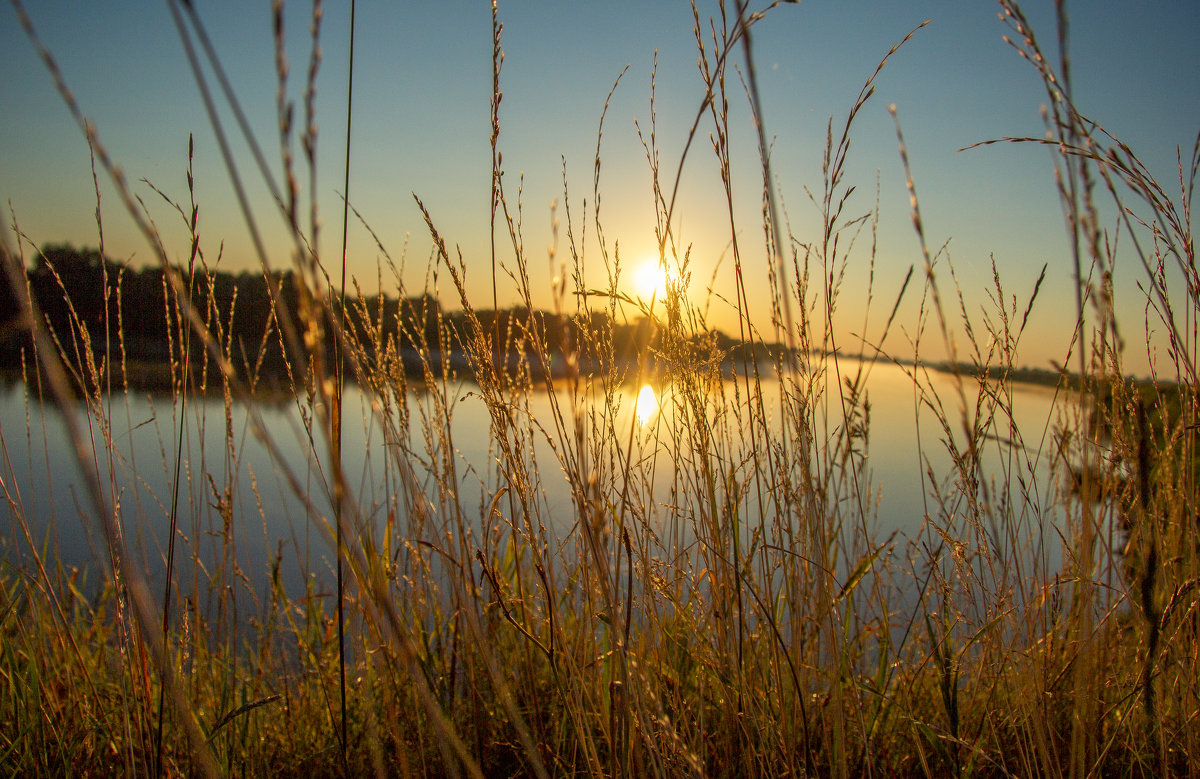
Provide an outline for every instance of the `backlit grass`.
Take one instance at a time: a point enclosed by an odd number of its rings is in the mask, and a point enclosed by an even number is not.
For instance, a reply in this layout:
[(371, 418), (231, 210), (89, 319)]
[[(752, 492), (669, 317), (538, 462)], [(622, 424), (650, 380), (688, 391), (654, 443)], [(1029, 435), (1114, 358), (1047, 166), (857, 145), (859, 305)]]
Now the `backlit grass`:
[[(156, 405), (161, 457), (131, 464), (122, 449), (134, 330), (114, 302), (82, 316), (84, 301), (71, 299), (61, 319), (41, 314), (28, 274), (40, 252), (17, 225), (3, 248), (31, 413), (26, 430), (4, 429), (7, 562), (0, 570), (0, 766), (13, 774), (608, 775), (1189, 775), (1200, 765), (1200, 585), (1196, 475), (1196, 329), (1200, 293), (1189, 207), (1199, 155), (1181, 161), (1180, 194), (1160, 187), (1129, 149), (1074, 109), (1058, 57), (1042, 48), (1016, 3), (1002, 1), (1013, 44), (1037, 70), (1050, 96), (1049, 138), (1001, 140), (1052, 147), (1074, 254), (1047, 271), (1099, 280), (1081, 287), (1062, 416), (1051, 429), (1021, 430), (1011, 421), (1020, 342), (1038, 287), (1018, 298), (995, 273), (992, 312), (971, 318), (924, 229), (899, 119), (897, 147), (909, 176), (915, 237), (924, 257), (901, 289), (872, 290), (871, 338), (897, 333), (900, 298), (918, 298), (922, 326), (904, 347), (920, 434), (911, 451), (925, 475), (925, 518), (912, 538), (879, 533), (871, 465), (870, 371), (892, 357), (867, 349), (832, 325), (852, 237), (873, 230), (845, 174), (855, 117), (871, 97), (876, 70), (830, 136), (814, 200), (823, 219), (816, 235), (797, 235), (769, 189), (760, 225), (729, 224), (742, 345), (719, 337), (683, 290), (692, 268), (673, 219), (675, 175), (657, 166), (658, 135), (646, 132), (662, 268), (637, 299), (613, 241), (586, 253), (580, 230), (603, 219), (565, 185), (554, 252), (553, 310), (535, 312), (533, 282), (512, 190), (500, 174), (501, 33), (494, 13), (493, 184), (495, 300), (468, 295), (464, 261), (422, 202), (445, 312), (389, 306), (352, 285), (334, 290), (340, 263), (311, 253), (313, 227), (294, 182), (316, 163), (311, 121), (281, 183), (268, 181), (296, 241), (286, 288), (263, 250), (263, 290), (273, 304), (255, 341), (231, 338), (245, 313), (219, 290), (200, 241), (196, 205), (170, 202), (193, 236), (188, 267), (169, 269), (152, 224), (119, 178), (117, 191), (163, 261), (160, 296), (168, 337)], [(731, 64), (751, 58), (754, 21), (739, 5), (712, 22), (695, 18), (704, 95), (691, 133), (671, 149), (732, 182), (730, 101), (761, 109), (751, 69), (743, 86)], [(1168, 324), (1170, 372), (1137, 385), (1123, 370), (1104, 276), (1116, 260), (1102, 233), (1112, 212), (1146, 266), (1147, 303)], [(28, 514), (10, 463), (34, 448), (42, 403), (63, 413), (66, 439), (45, 446), (77, 458), (83, 481), (50, 520)], [(248, 571), (236, 528), (261, 526), (274, 500), (240, 464), (250, 435), (274, 457), (276, 475), (301, 505), (293, 536), (269, 547), (265, 570)], [(384, 477), (372, 484), (345, 468), (341, 424), (375, 429)], [(487, 407), (487, 468), (466, 467), (453, 415), (467, 401)], [(46, 530), (93, 533), (101, 552), (94, 568), (79, 573), (59, 561)], [(296, 410), (298, 436), (255, 425), (268, 385)], [(159, 468), (182, 495), (134, 504), (121, 485)], [(223, 432), (203, 454), (175, 447), (206, 396), (204, 423)], [(344, 420), (340, 369), (369, 398), (369, 418)], [(407, 289), (387, 246), (379, 270), (399, 300), (418, 300), (430, 289)], [(955, 392), (937, 391), (924, 352), (951, 354)], [(743, 278), (770, 276), (770, 312), (746, 299)], [(186, 39), (205, 52), (189, 4), (173, 4)], [(767, 267), (741, 262), (746, 240), (769, 247)], [(100, 173), (113, 174), (99, 131), (89, 136)], [(655, 387), (660, 408), (640, 421), (642, 385)], [(547, 484), (565, 478), (570, 511), (548, 499)], [(607, 287), (582, 289), (586, 267), (604, 267)], [(547, 390), (550, 413), (532, 413), (532, 397)], [(204, 462), (203, 479), (188, 478), (182, 462)], [(168, 544), (138, 544), (169, 524)], [(111, 298), (134, 293), (118, 272)], [(299, 589), (284, 582), (290, 565), (303, 572)], [(1036, 486), (1048, 458), (1053, 490)], [(250, 222), (274, 211), (246, 203)], [(242, 406), (252, 419), (242, 430), (232, 422)]]

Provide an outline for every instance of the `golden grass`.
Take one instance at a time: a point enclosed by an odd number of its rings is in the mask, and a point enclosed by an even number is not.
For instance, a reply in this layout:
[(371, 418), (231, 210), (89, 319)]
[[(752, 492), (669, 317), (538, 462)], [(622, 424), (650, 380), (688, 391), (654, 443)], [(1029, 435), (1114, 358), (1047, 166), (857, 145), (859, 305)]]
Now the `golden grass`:
[[(234, 512), (240, 442), (230, 422), (235, 404), (259, 404), (212, 300), (192, 300), (189, 280), (168, 272), (163, 309), (172, 324), (171, 395), (177, 424), (186, 394), (220, 388), (223, 446), (207, 460), (217, 564), (201, 564), (199, 522), (174, 532), (192, 551), (167, 582), (188, 599), (158, 603), (127, 544), (136, 523), (167, 522), (149, 506), (136, 513), (117, 500), (111, 376), (126, 372), (119, 322), (106, 349), (75, 346), (90, 330), (51, 331), (25, 295), (21, 322), (35, 337), (27, 392), (59, 405), (90, 493), (78, 501), (105, 543), (104, 583), (89, 588), (42, 553), (34, 521), (7, 489), (13, 526), (35, 564), (0, 572), (0, 767), (22, 774), (598, 775), (1187, 775), (1200, 766), (1200, 639), (1195, 430), (1195, 318), (1200, 312), (1188, 203), (1200, 154), (1182, 169), (1183, 195), (1171, 199), (1126, 147), (1074, 110), (1067, 81), (1042, 50), (1016, 3), (1003, 1), (1014, 45), (1039, 71), (1053, 99), (1052, 136), (1079, 278), (1102, 280), (1081, 287), (1074, 358), (1084, 392), (1055, 440), (1059, 497), (1032, 490), (1037, 432), (1010, 424), (1019, 341), (1037, 291), (1019, 305), (994, 275), (995, 311), (974, 321), (932, 272), (945, 258), (927, 248), (915, 178), (907, 171), (924, 267), (890, 297), (882, 335), (892, 328), (901, 296), (921, 295), (921, 318), (957, 359), (953, 397), (935, 391), (927, 363), (906, 364), (923, 427), (913, 452), (927, 473), (925, 522), (907, 543), (877, 536), (870, 470), (869, 372), (879, 359), (839, 359), (847, 337), (831, 326), (848, 245), (876, 216), (844, 216), (852, 185), (843, 178), (854, 119), (871, 96), (874, 72), (826, 149), (820, 236), (794, 236), (768, 185), (762, 225), (770, 268), (744, 267), (732, 205), (728, 211), (742, 338), (767, 357), (730, 356), (678, 283), (669, 286), (664, 314), (644, 309), (654, 332), (634, 366), (619, 361), (611, 324), (635, 312), (619, 290), (620, 256), (600, 241), (609, 288), (576, 295), (587, 261), (565, 190), (566, 247), (554, 251), (556, 309), (542, 317), (499, 319), (466, 293), (463, 264), (423, 205), (439, 272), (451, 280), (463, 313), (426, 329), (402, 321), (422, 363), (418, 380), (383, 327), (346, 327), (297, 202), (295, 160), (287, 156), (281, 210), (293, 230), (299, 291), (295, 310), (281, 305), (263, 341), (282, 344), (311, 470), (292, 471), (281, 440), (255, 429), (346, 575), (345, 591), (288, 593), (278, 574), (285, 547), (271, 555), (271, 585), (257, 590), (241, 569), (232, 526), (262, 520)], [(1171, 325), (1175, 375), (1138, 387), (1123, 376), (1104, 279), (1114, 260), (1101, 236), (1098, 192), (1112, 197), (1148, 271), (1149, 302)], [(740, 5), (709, 25), (695, 18), (704, 101), (682, 149), (706, 132), (722, 182), (731, 182), (729, 100), (747, 99), (759, 115), (757, 88), (726, 85), (738, 52), (751, 59), (752, 16)], [(340, 465), (340, 384), (320, 345), (336, 341), (383, 434), (386, 483), (361, 491)], [(465, 474), (451, 423), (463, 389), (440, 354), (462, 353), (489, 418), (490, 467)], [(533, 309), (523, 238), (499, 169), (500, 24), (494, 15), (493, 224), (517, 254), (508, 267), (518, 301)], [(658, 216), (660, 260), (686, 280), (690, 261), (672, 222), (676, 181), (660, 172), (653, 126), (646, 139)], [(642, 441), (619, 387), (646, 381), (653, 367), (672, 377), (654, 437)], [(771, 328), (751, 319), (742, 279), (769, 272), (773, 291)], [(566, 366), (544, 416), (530, 411), (537, 376), (557, 374), (555, 360)], [(12, 287), (25, 291), (25, 237), (2, 253)], [(564, 474), (570, 493), (569, 522), (547, 502), (545, 485)], [(205, 45), (190, 4), (174, 5), (185, 41)], [(379, 322), (367, 299), (345, 292), (356, 322)], [(1189, 280), (1185, 297), (1161, 280), (1168, 265)], [(183, 367), (204, 351), (216, 372), (200, 377)], [(115, 171), (92, 129), (87, 132), (102, 170)], [(951, 468), (935, 472), (931, 447), (946, 447)], [(463, 498), (467, 480), (483, 483), (480, 506)], [(125, 183), (113, 177), (124, 206), (141, 218)], [(1040, 552), (1045, 538), (1062, 544), (1061, 563)], [(674, 463), (664, 493), (657, 450)], [(3, 431), (5, 457), (19, 457), (13, 431)], [(309, 121), (303, 141), (310, 167), (316, 138)], [(70, 369), (75, 353), (109, 357)], [(195, 270), (207, 267), (193, 231)], [(599, 144), (591, 203), (599, 203)], [(142, 226), (166, 266), (152, 224)], [(514, 367), (496, 354), (526, 354)]]

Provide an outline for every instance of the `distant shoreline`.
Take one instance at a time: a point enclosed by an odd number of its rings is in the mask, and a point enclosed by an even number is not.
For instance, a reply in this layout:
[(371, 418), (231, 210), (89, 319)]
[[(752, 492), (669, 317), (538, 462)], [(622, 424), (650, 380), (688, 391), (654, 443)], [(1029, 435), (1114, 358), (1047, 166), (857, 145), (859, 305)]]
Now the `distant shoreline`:
[[(159, 266), (135, 270), (102, 256), (97, 250), (47, 244), (26, 273), (28, 289), (67, 359), (101, 365), (106, 353), (124, 368), (104, 377), (113, 387), (155, 392), (170, 391), (176, 383), (187, 335), (172, 289), (191, 297), (194, 313), (202, 319), (243, 382), (271, 392), (286, 392), (301, 384), (311, 355), (287, 346), (280, 320), (296, 321), (304, 307), (302, 286), (292, 272), (265, 274), (198, 273), (187, 283), (183, 269), (165, 270)], [(409, 379), (422, 381), (430, 374), (470, 380), (473, 369), (465, 344), (476, 354), (491, 348), (497, 372), (543, 385), (579, 375), (636, 375), (639, 366), (656, 365), (664, 347), (662, 326), (644, 317), (619, 320), (607, 307), (568, 315), (519, 307), (469, 312), (444, 310), (436, 297), (426, 293), (413, 297), (371, 296), (346, 299), (344, 310), (327, 314), (338, 318), (355, 357), (367, 366), (382, 361)], [(684, 348), (733, 376), (754, 364), (760, 370), (787, 360), (787, 345), (737, 340), (718, 330), (688, 334)], [(1049, 368), (992, 366), (982, 370), (974, 365), (929, 361), (920, 365), (938, 373), (1009, 381), (1028, 385), (1080, 389), (1085, 382), (1077, 374)], [(20, 308), (12, 291), (0, 277), (0, 368), (18, 376), (34, 347), (28, 332), (17, 323)], [(207, 378), (215, 393), (220, 394), (219, 365), (192, 340), (193, 375)], [(913, 366), (913, 359), (838, 352), (839, 358)], [(336, 362), (336, 340), (328, 331), (314, 347), (330, 367)], [(1143, 388), (1171, 384), (1137, 378), (1130, 385)], [(813, 349), (806, 357), (829, 360), (835, 353)]]
[[(111, 372), (100, 381), (113, 391), (130, 390), (155, 394), (169, 394), (178, 383), (178, 371), (169, 361), (127, 356), (122, 366), (115, 363)], [(435, 351), (424, 356), (414, 350), (407, 350), (402, 360), (405, 379), (423, 384), (426, 378), (426, 360), (430, 372), (436, 379), (446, 375), (451, 381), (474, 381), (470, 360), (456, 349), (447, 356)], [(1035, 387), (1079, 389), (1083, 383), (1077, 374), (1027, 367), (1008, 369), (992, 367), (982, 373), (988, 379)], [(531, 364), (519, 366), (521, 359), (530, 360), (529, 356), (512, 351), (507, 362), (507, 371), (515, 377), (528, 370), (529, 382), (533, 387), (542, 387), (570, 378), (564, 369), (552, 369), (550, 374)], [(278, 376), (274, 371), (261, 373), (253, 383), (255, 397), (288, 397), (304, 385), (301, 381), (289, 382), (287, 373)], [(33, 366), (22, 367), (20, 352), (5, 348), (0, 363), (0, 382), (9, 387), (24, 381), (25, 372)], [(192, 391), (202, 390), (203, 395), (218, 397), (223, 392), (220, 374), (210, 365), (206, 376), (202, 367), (193, 368)], [(920, 366), (943, 375), (977, 378), (981, 375), (974, 365), (930, 362)], [(637, 373), (637, 360), (619, 359), (609, 369), (615, 377), (627, 378)], [(741, 374), (743, 369), (738, 354), (728, 353), (722, 363), (729, 369), (725, 378), (732, 379)], [(590, 379), (605, 375), (601, 365), (583, 364), (577, 368), (579, 376)], [(1132, 382), (1134, 386), (1146, 389), (1155, 386), (1166, 389), (1175, 387), (1174, 383), (1142, 379)], [(755, 359), (765, 373), (772, 371), (771, 354), (758, 354)], [(910, 367), (916, 364), (912, 359), (880, 358), (888, 363)], [(867, 357), (841, 355), (841, 359), (865, 362)], [(347, 370), (346, 380), (354, 382), (353, 372)]]

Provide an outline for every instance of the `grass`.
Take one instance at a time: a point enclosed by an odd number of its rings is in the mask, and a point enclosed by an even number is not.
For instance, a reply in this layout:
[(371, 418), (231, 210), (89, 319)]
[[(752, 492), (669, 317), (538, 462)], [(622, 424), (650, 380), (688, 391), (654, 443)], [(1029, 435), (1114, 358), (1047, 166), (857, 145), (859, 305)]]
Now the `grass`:
[[(163, 313), (171, 324), (171, 410), (160, 441), (182, 442), (187, 398), (215, 394), (221, 445), (202, 451), (203, 483), (179, 484), (196, 508), (168, 536), (178, 546), (162, 604), (150, 594), (151, 566), (132, 552), (134, 536), (169, 522), (172, 505), (123, 505), (120, 478), (151, 466), (124, 460), (118, 411), (126, 365), (121, 321), (105, 323), (112, 340), (100, 349), (81, 319), (53, 330), (25, 294), (19, 323), (33, 335), (24, 364), (28, 398), (59, 406), (89, 493), (68, 498), (103, 543), (103, 575), (63, 567), (14, 488), (5, 486), (19, 553), (0, 572), (0, 766), (17, 774), (604, 775), (1189, 775), (1200, 765), (1200, 704), (1194, 327), (1200, 307), (1189, 207), (1199, 155), (1180, 165), (1181, 196), (1170, 198), (1128, 148), (1073, 108), (1066, 60), (1043, 50), (1016, 2), (1002, 1), (1014, 48), (1039, 71), (1053, 105), (1048, 139), (1000, 139), (1053, 147), (1074, 255), (1069, 262), (1081, 282), (1070, 366), (1082, 388), (1052, 443), (1056, 496), (1034, 490), (1045, 430), (1020, 430), (1011, 419), (1019, 345), (1037, 290), (1019, 304), (995, 273), (991, 313), (970, 318), (959, 289), (939, 286), (947, 260), (928, 247), (911, 170), (912, 218), (925, 260), (900, 290), (885, 290), (878, 342), (894, 328), (901, 296), (920, 296), (920, 328), (952, 357), (954, 393), (937, 392), (919, 337), (902, 368), (911, 380), (920, 434), (913, 451), (926, 473), (924, 524), (909, 541), (877, 537), (870, 469), (869, 373), (886, 354), (841, 359), (849, 337), (832, 326), (853, 239), (872, 234), (876, 212), (855, 216), (845, 169), (855, 117), (872, 96), (872, 75), (826, 148), (819, 235), (796, 236), (768, 185), (761, 231), (772, 256), (767, 269), (744, 266), (732, 204), (728, 214), (742, 339), (757, 348), (732, 357), (676, 281), (660, 314), (621, 295), (619, 254), (603, 235), (598, 207), (580, 215), (565, 184), (553, 312), (503, 319), (466, 293), (462, 264), (423, 205), (439, 273), (453, 285), (461, 315), (397, 323), (421, 361), (417, 378), (369, 299), (347, 289), (344, 319), (297, 196), (295, 167), (314, 166), (315, 130), (303, 131), (304, 161), (285, 156), (285, 186), (270, 183), (296, 241), (296, 305), (278, 305), (261, 341), (286, 353), (305, 465), (285, 456), (293, 443), (250, 423), (304, 510), (296, 564), (310, 572), (322, 542), (347, 575), (336, 597), (310, 576), (302, 593), (284, 586), (285, 546), (271, 555), (268, 583), (246, 573), (234, 528), (264, 520), (236, 509), (248, 490), (239, 466), (246, 446), (231, 423), (239, 404), (257, 418), (256, 374), (228, 336), (235, 313), (190, 295), (192, 277), (166, 272)], [(1123, 373), (1106, 281), (1115, 259), (1102, 236), (1105, 196), (1147, 270), (1148, 304), (1168, 326), (1172, 373), (1138, 385)], [(725, 83), (735, 56), (753, 62), (752, 17), (739, 5), (710, 23), (694, 19), (704, 99), (682, 153), (706, 132), (727, 198), (732, 174), (729, 101), (746, 100), (762, 116), (751, 66), (745, 90)], [(500, 169), (501, 24), (494, 15), (493, 220), (497, 241), (490, 262), (527, 311), (534, 301), (521, 228)], [(319, 346), (332, 340), (371, 406), (385, 464), (382, 484), (358, 485), (340, 466), (338, 368)], [(464, 471), (452, 422), (465, 389), (439, 354), (462, 353), (489, 418), (490, 468)], [(662, 170), (654, 125), (643, 136), (658, 215), (660, 259), (685, 280), (691, 269), (673, 222), (675, 179)], [(636, 431), (621, 388), (649, 380), (655, 370), (672, 378), (653, 437)], [(167, 267), (156, 233), (63, 86), (63, 94), (127, 207)], [(611, 324), (642, 313), (654, 331), (636, 364), (621, 360)], [(753, 321), (741, 280), (765, 272), (772, 278), (772, 322)], [(2, 250), (11, 287), (24, 291), (31, 241), (15, 229), (19, 245)], [(541, 414), (532, 412), (536, 380), (557, 364), (568, 366)], [(563, 473), (570, 491), (569, 523), (549, 504), (545, 485)], [(175, 208), (192, 230), (192, 271), (208, 274), (192, 206)], [(185, 42), (207, 48), (189, 4), (174, 5)], [(588, 263), (606, 268), (608, 289), (579, 290)], [(21, 457), (18, 431), (4, 430), (5, 461)], [(584, 256), (585, 223), (600, 233), (599, 256)], [(600, 203), (600, 141), (589, 202)], [(1061, 561), (1036, 544), (1058, 533)], [(162, 446), (165, 472), (186, 459)], [(283, 149), (293, 148), (290, 120), (280, 128)], [(1182, 273), (1187, 294), (1161, 280)], [(401, 296), (404, 280), (381, 245)], [(39, 436), (36, 413), (23, 436)]]

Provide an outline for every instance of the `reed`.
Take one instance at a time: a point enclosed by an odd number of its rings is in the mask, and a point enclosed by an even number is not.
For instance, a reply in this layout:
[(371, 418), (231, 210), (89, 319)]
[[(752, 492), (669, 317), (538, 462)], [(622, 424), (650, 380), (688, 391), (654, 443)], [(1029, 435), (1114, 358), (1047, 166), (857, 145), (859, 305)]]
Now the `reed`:
[[(520, 197), (501, 167), (502, 23), (493, 4), (491, 302), (468, 294), (465, 259), (418, 196), (432, 248), (423, 289), (406, 288), (406, 257), (377, 242), (379, 287), (391, 286), (402, 305), (332, 277), (318, 246), (315, 203), (303, 220), (298, 168), (315, 180), (316, 14), (298, 161), (284, 61), (279, 66), (281, 182), (256, 157), (275, 205), (241, 203), (248, 225), (279, 217), (291, 231), (292, 274), (282, 277), (258, 241), (266, 308), (223, 288), (217, 258), (206, 257), (189, 158), (187, 207), (154, 188), (191, 234), (187, 273), (171, 267), (153, 222), (58, 79), (61, 92), (159, 260), (171, 379), (149, 419), (137, 419), (127, 309), (138, 274), (104, 271), (104, 301), (82, 300), (62, 265), (14, 225), (0, 250), (22, 330), (26, 429), (0, 429), (0, 480), (12, 520), (0, 589), (0, 765), (16, 774), (607, 775), (1184, 775), (1196, 773), (1200, 555), (1196, 524), (1196, 318), (1200, 315), (1190, 205), (1200, 154), (1180, 158), (1178, 193), (1159, 185), (1133, 151), (1073, 106), (1062, 6), (1057, 57), (1043, 48), (1016, 1), (1000, 0), (1013, 47), (1035, 68), (1049, 95), (1048, 137), (994, 140), (1051, 147), (1074, 255), (1017, 294), (993, 267), (988, 312), (972, 315), (949, 257), (926, 230), (899, 109), (893, 109), (920, 259), (899, 289), (874, 289), (876, 203), (864, 209), (847, 170), (855, 124), (889, 58), (919, 41), (919, 27), (886, 52), (843, 118), (829, 123), (815, 235), (798, 235), (773, 183), (765, 106), (754, 83), (754, 26), (771, 13), (724, 2), (713, 20), (693, 12), (702, 99), (671, 173), (655, 118), (639, 129), (651, 177), (660, 264), (670, 272), (664, 300), (640, 301), (623, 292), (624, 261), (601, 212), (605, 105), (600, 116), (590, 192), (581, 205), (565, 171), (550, 253), (553, 310), (538, 311)], [(734, 342), (709, 327), (708, 303), (685, 295), (694, 269), (674, 212), (684, 160), (694, 165), (706, 134), (725, 201), (740, 329)], [(881, 534), (872, 468), (871, 373), (889, 362), (907, 375), (918, 433), (911, 452), (923, 478), (923, 522), (911, 537)], [(1044, 278), (1055, 271), (1077, 273), (1077, 324), (1061, 417), (1029, 430), (1015, 420), (1021, 340)], [(1147, 301), (1172, 345), (1151, 381), (1134, 382), (1123, 370), (1110, 288), (1115, 252), (1101, 237), (1110, 213), (1144, 267)], [(733, 202), (735, 102), (744, 100), (757, 127), (766, 267), (753, 267)], [(52, 495), (52, 516), (34, 516), (18, 465), (61, 447), (46, 414), (59, 413), (88, 495)], [(249, 126), (220, 123), (217, 98), (236, 103), (192, 3), (170, 3), (222, 145)], [(864, 243), (872, 304), (858, 345), (833, 323), (846, 269)], [(82, 526), (95, 535), (102, 569), (75, 570), (60, 560), (54, 538)], [(486, 410), (487, 464), (468, 464), (458, 454), (470, 403)], [(754, 274), (770, 278), (771, 318), (753, 317), (744, 282)], [(900, 359), (883, 348), (911, 297), (919, 310)], [(660, 411), (639, 422), (629, 387), (656, 384)], [(62, 317), (39, 310), (40, 267), (67, 302)], [(341, 438), (358, 425), (372, 443), (357, 474)], [(272, 504), (292, 505), (291, 537), (272, 537), (266, 519)], [(141, 428), (153, 431), (160, 460), (131, 453), (125, 441)], [(365, 398), (359, 419), (341, 396), (343, 377)], [(951, 393), (925, 354), (950, 354)], [(107, 343), (98, 348), (89, 315), (98, 304)], [(253, 569), (247, 545), (260, 539), (267, 570)], [(254, 448), (268, 457), (270, 474), (253, 470)], [(281, 405), (293, 428), (266, 424)], [(607, 286), (584, 286), (599, 265)], [(167, 494), (148, 486), (158, 468)]]

